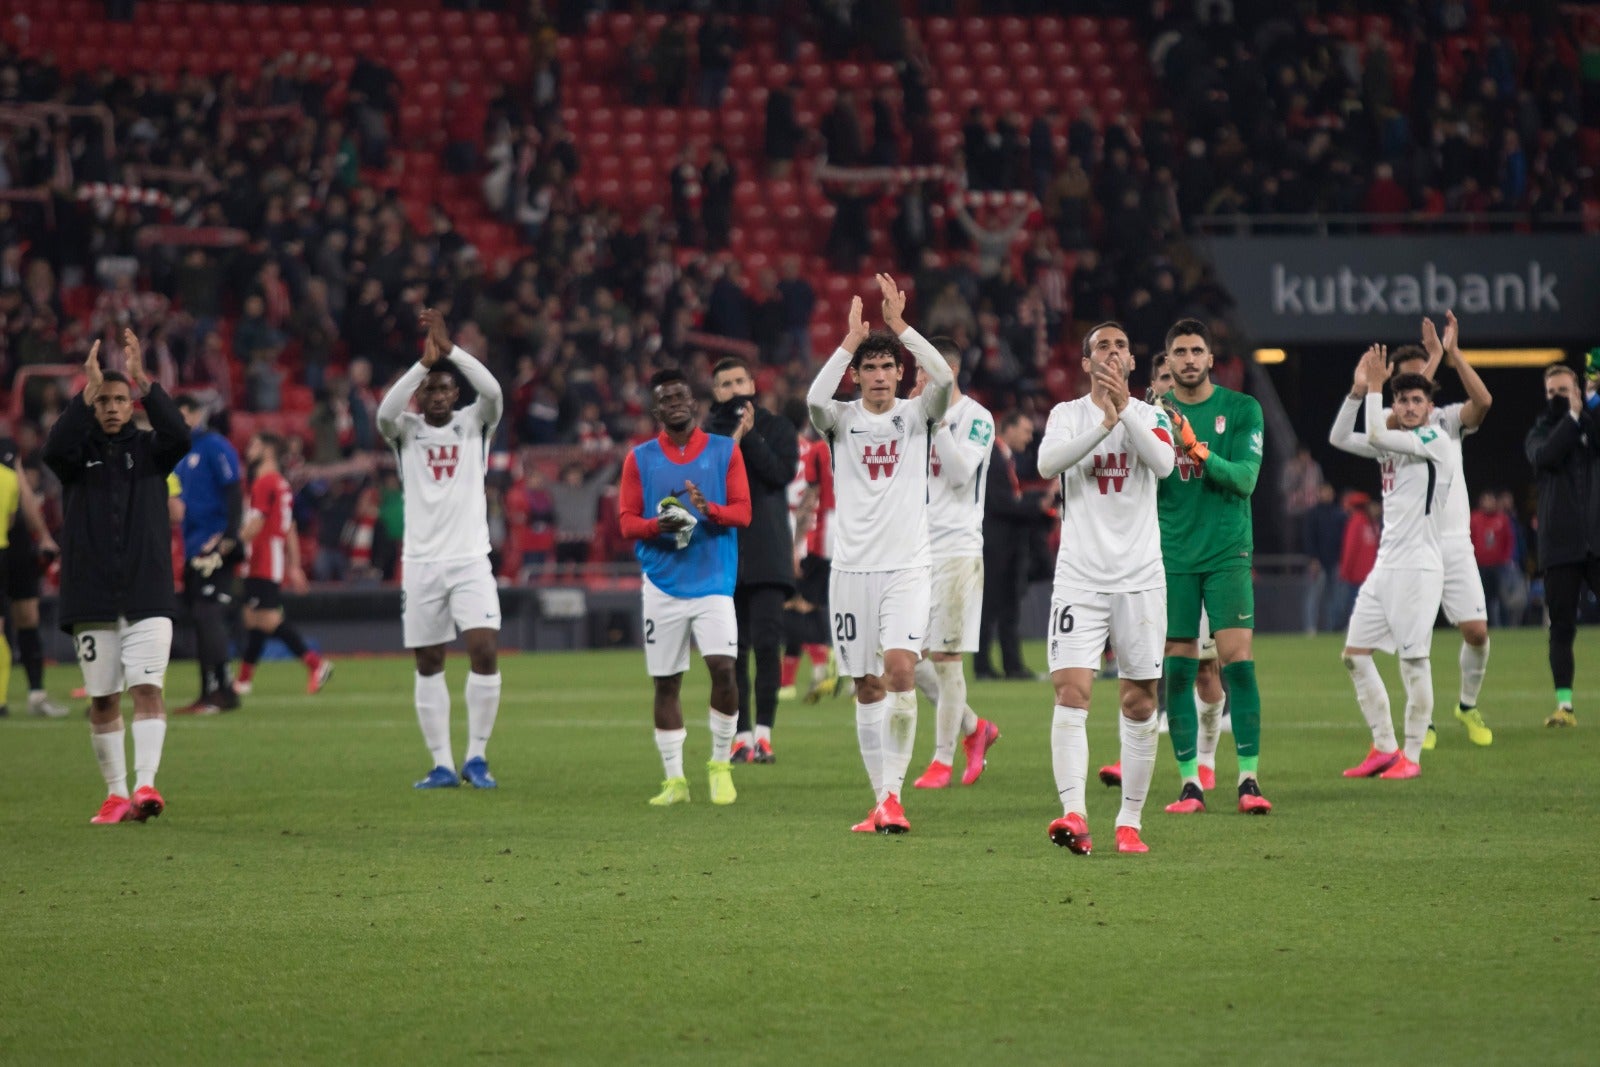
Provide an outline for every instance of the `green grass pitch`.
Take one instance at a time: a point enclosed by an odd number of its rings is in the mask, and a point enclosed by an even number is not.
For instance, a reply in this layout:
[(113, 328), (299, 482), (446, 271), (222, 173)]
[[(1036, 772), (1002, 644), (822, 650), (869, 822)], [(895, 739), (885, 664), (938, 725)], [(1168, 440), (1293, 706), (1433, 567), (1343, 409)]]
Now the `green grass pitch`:
[[(870, 806), (848, 701), (780, 709), (776, 765), (737, 768), (738, 804), (716, 809), (706, 801), (703, 670), (686, 684), (692, 805), (662, 811), (645, 806), (662, 776), (649, 729), (649, 684), (638, 653), (516, 655), (504, 659), (505, 698), (490, 755), (499, 791), (413, 792), (428, 763), (414, 720), (407, 660), (347, 660), (327, 693), (307, 699), (298, 665), (269, 664), (242, 712), (209, 720), (173, 720), (159, 781), (169, 810), (147, 826), (89, 827), (102, 791), (82, 720), (34, 721), (14, 685), (11, 718), (0, 723), (0, 937), (7, 979), (0, 997), (0, 1063), (667, 1063), (726, 1064), (1595, 1062), (1600, 961), (1600, 697), (1594, 629), (1578, 636), (1580, 728), (1544, 729), (1551, 703), (1542, 632), (1497, 633), (1482, 705), (1496, 742), (1477, 750), (1453, 720), (1458, 638), (1441, 630), (1434, 645), (1440, 743), (1417, 782), (1344, 781), (1340, 775), (1369, 745), (1332, 638), (1269, 637), (1257, 643), (1265, 724), (1261, 782), (1277, 809), (1266, 819), (1234, 814), (1227, 737), (1210, 814), (1165, 816), (1178, 785), (1165, 740), (1144, 832), (1151, 854), (1124, 858), (1111, 849), (1116, 796), (1090, 780), (1090, 821), (1099, 851), (1085, 860), (1049, 844), (1044, 828), (1059, 813), (1050, 769), (1048, 684), (975, 683), (970, 702), (1004, 731), (978, 786), (906, 797), (913, 833), (900, 839), (847, 833)], [(1113, 683), (1096, 685), (1090, 768), (1117, 758)], [(449, 662), (458, 747), (464, 732), (462, 657)], [(913, 777), (930, 758), (933, 714), (923, 706)], [(188, 697), (194, 666), (175, 666), (171, 695)], [(1380, 660), (1398, 705), (1398, 672)]]

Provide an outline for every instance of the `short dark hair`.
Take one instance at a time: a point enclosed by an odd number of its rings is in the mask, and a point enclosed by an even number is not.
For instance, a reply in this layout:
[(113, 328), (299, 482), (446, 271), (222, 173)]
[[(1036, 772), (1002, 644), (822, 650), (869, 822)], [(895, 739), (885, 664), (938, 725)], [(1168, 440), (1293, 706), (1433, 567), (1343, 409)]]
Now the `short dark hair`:
[(1387, 359), (1387, 364), (1391, 369), (1403, 362), (1414, 360), (1420, 360), (1425, 363), (1429, 358), (1428, 354), (1420, 345), (1408, 344), (1396, 348), (1388, 352)]
[[(196, 411), (204, 411), (205, 405), (193, 394), (188, 392), (177, 395), (176, 400), (177, 405), (181, 410)], [(109, 380), (111, 374), (119, 372), (106, 372), (105, 377)]]
[(1200, 336), (1209, 352), (1213, 347), (1213, 341), (1211, 333), (1206, 324), (1197, 319), (1191, 318), (1185, 318), (1177, 321), (1170, 327), (1165, 336), (1164, 347), (1169, 350), (1177, 337), (1185, 335), (1195, 335)]
[(674, 367), (667, 367), (656, 371), (651, 377), (648, 384), (648, 391), (653, 395), (660, 387), (677, 382), (682, 382), (687, 385), (688, 379), (681, 369)]
[(1151, 367), (1151, 371), (1152, 377), (1167, 361), (1167, 354), (1164, 349), (1157, 352), (1152, 356)]
[(1435, 396), (1439, 388), (1436, 382), (1424, 375), (1413, 373), (1405, 373), (1397, 376), (1390, 381), (1391, 397), (1397, 397), (1403, 392), (1415, 390), (1420, 390), (1426, 393), (1430, 400)]
[(932, 347), (942, 355), (951, 366), (959, 368), (962, 362), (963, 354), (960, 348), (952, 338), (944, 335), (937, 335), (928, 339)]
[(102, 379), (103, 383), (120, 383), (128, 386), (131, 393), (132, 389), (132, 384), (130, 380), (123, 372), (116, 370), (106, 370), (102, 372)]
[(1089, 358), (1091, 351), (1091, 342), (1094, 335), (1099, 331), (1106, 328), (1115, 328), (1121, 330), (1126, 335), (1127, 331), (1120, 322), (1113, 320), (1107, 320), (1094, 326), (1084, 334), (1082, 341), (1083, 358)]
[(278, 434), (267, 431), (258, 431), (255, 435), (258, 440), (271, 451), (274, 459), (281, 459), (287, 449), (287, 444), (284, 438)]
[(730, 355), (724, 357), (717, 362), (713, 368), (712, 373), (713, 378), (726, 371), (741, 369), (749, 373), (750, 369), (746, 360), (738, 356)]
[(1031, 416), (1026, 412), (1019, 410), (1012, 410), (1002, 417), (1000, 424), (1000, 431), (1003, 433), (1009, 430), (1025, 419), (1031, 420)]
[(859, 345), (852, 357), (850, 365), (853, 369), (858, 368), (862, 362), (868, 358), (883, 355), (893, 355), (898, 363), (901, 358), (902, 347), (897, 337), (888, 331), (872, 331)]

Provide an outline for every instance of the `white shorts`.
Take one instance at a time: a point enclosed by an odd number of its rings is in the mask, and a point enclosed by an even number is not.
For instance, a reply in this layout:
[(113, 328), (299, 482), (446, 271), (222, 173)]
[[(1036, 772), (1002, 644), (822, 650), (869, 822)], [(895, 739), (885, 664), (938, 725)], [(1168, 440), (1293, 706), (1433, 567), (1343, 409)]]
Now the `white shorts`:
[(1207, 612), (1202, 604), (1199, 623), (1198, 639), (1198, 661), (1203, 662), (1213, 661), (1217, 659), (1217, 648), (1215, 639), (1211, 632)]
[(1165, 652), (1167, 597), (1165, 587), (1133, 592), (1089, 592), (1058, 587), (1053, 592), (1048, 630), (1049, 646), (1048, 665), (1051, 672), (1064, 669), (1099, 670), (1108, 640), (1115, 652), (1119, 677), (1135, 680), (1149, 680), (1161, 677)]
[(1431, 638), (1442, 595), (1443, 576), (1440, 571), (1395, 570), (1373, 570), (1360, 587), (1352, 612), (1345, 647), (1374, 649), (1397, 654), (1404, 659), (1427, 658), (1431, 651)]
[(152, 617), (130, 623), (124, 617), (114, 624), (90, 623), (74, 626), (74, 642), (87, 693), (91, 697), (111, 696), (137, 685), (163, 686), (170, 655), (173, 629), (172, 620), (164, 617)]
[(1442, 607), (1447, 620), (1454, 626), (1466, 621), (1487, 621), (1486, 599), (1479, 570), (1470, 540), (1450, 539), (1441, 543), (1444, 569), (1443, 578)]
[(882, 675), (886, 650), (907, 650), (919, 656), (926, 644), (930, 621), (931, 575), (929, 567), (917, 567), (902, 570), (860, 573), (831, 570), (829, 600), (831, 634), (841, 673), (857, 678)]
[(678, 598), (663, 592), (646, 578), (642, 583), (644, 649), (648, 674), (653, 677), (668, 677), (686, 672), (690, 663), (690, 635), (703, 656), (716, 655), (737, 656), (738, 632), (733, 597), (726, 595), (714, 595), (694, 598)]
[(402, 570), (402, 618), (405, 648), (412, 649), (450, 643), (460, 630), (501, 628), (501, 611), (496, 581), (488, 559), (484, 556), (440, 562), (405, 561)]
[(970, 653), (978, 651), (982, 608), (984, 565), (981, 557), (936, 560), (932, 567), (931, 612), (925, 650), (935, 653)]

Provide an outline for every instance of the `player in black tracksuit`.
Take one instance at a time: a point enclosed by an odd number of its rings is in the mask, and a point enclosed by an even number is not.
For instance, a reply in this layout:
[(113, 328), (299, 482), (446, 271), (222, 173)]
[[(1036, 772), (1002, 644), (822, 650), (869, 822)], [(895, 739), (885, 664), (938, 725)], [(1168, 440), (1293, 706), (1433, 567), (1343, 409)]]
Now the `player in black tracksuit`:
[(1600, 596), (1600, 401), (1592, 378), (1586, 396), (1576, 373), (1566, 365), (1554, 365), (1545, 372), (1545, 388), (1550, 407), (1529, 432), (1524, 451), (1536, 470), (1538, 489), (1538, 533), (1539, 563), (1545, 574), (1545, 599), (1550, 618), (1548, 655), (1556, 693), (1557, 709), (1546, 721), (1547, 726), (1576, 726), (1571, 695), (1575, 671), (1573, 651), (1579, 595), (1584, 584)]
[[(59, 556), (59, 548), (46, 526), (37, 498), (33, 492), (15, 440), (0, 436), (0, 462), (14, 471), (18, 479), (19, 506), (11, 527), (3, 572), (4, 593), (10, 605), (7, 622), (11, 625), (10, 646), (26, 671), (29, 684), (28, 706), (31, 714), (53, 718), (65, 717), (69, 709), (50, 700), (44, 684), (44, 658), (39, 629), (39, 605), (42, 566), (47, 566)], [(3, 694), (0, 694), (0, 714), (4, 713)]]
[[(92, 741), (109, 792), (93, 822), (104, 824), (146, 819), (160, 813), (165, 803), (153, 785), (167, 726), (162, 690), (177, 607), (171, 562), (167, 477), (189, 449), (190, 434), (176, 403), (145, 373), (139, 343), (130, 330), (124, 333), (129, 373), (101, 372), (96, 341), (85, 364), (86, 389), (68, 403), (49, 433), (42, 458), (64, 485), (64, 509), (59, 623), (73, 637), (89, 694)], [(134, 704), (133, 734), (137, 788), (129, 798), (121, 702), (126, 689)], [(152, 430), (138, 430), (133, 422), (133, 398), (142, 393)]]

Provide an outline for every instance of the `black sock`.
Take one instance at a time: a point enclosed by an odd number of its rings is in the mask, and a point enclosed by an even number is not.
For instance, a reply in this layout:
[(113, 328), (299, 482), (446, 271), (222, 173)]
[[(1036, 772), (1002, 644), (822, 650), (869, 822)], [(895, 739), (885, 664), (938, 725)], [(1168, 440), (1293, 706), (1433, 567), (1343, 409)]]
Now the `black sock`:
[(283, 642), (298, 659), (304, 659), (309, 650), (303, 638), (296, 629), (286, 622), (282, 622), (273, 635)]
[(248, 629), (246, 644), (243, 656), (243, 662), (252, 665), (257, 664), (260, 660), (263, 653), (268, 636), (266, 632), (255, 629)]
[(36, 627), (18, 628), (16, 634), (18, 655), (23, 663), (31, 690), (42, 690), (44, 686), (44, 670), (42, 644), (39, 629)]

